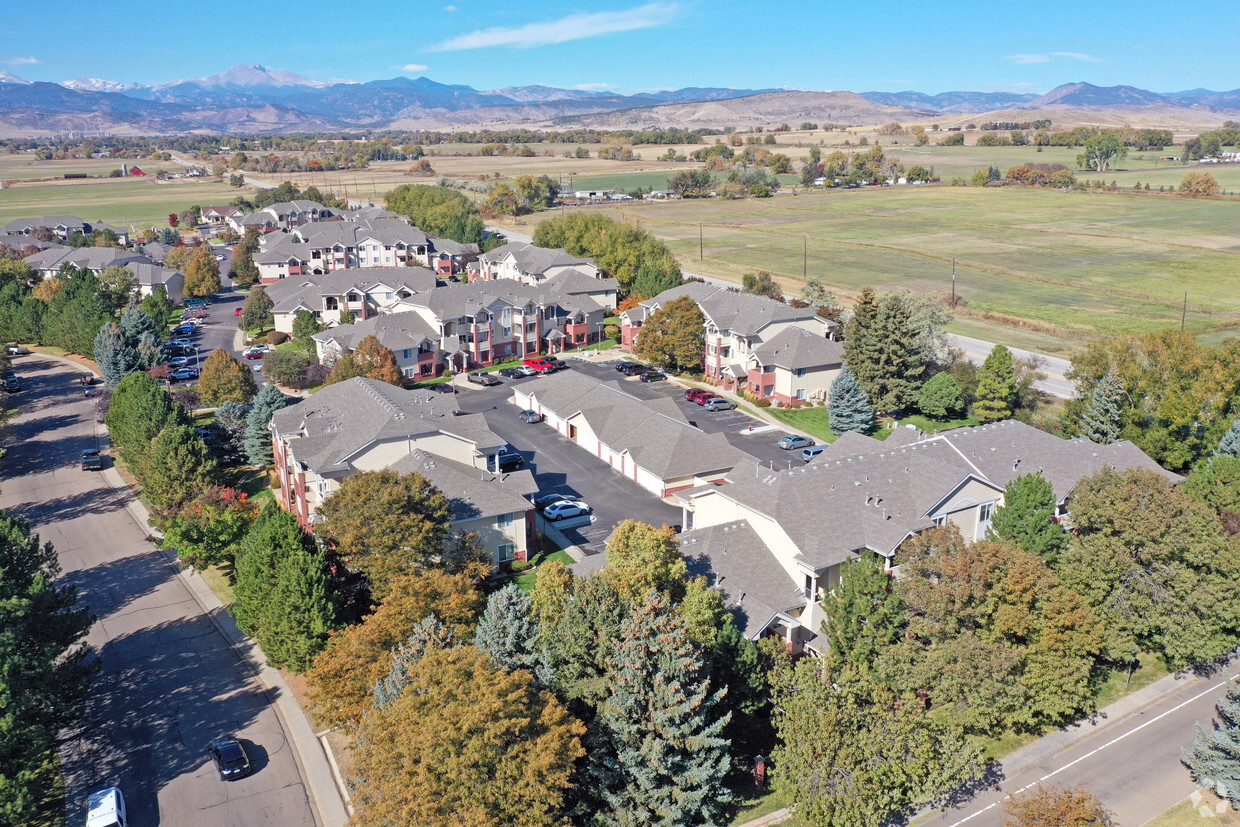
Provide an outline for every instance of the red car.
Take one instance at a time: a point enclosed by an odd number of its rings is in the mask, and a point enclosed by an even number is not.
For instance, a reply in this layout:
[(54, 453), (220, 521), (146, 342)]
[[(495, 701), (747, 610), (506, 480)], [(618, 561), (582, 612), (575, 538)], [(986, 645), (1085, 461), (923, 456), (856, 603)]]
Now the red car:
[(234, 309), (234, 315), (239, 316), (243, 315), (243, 308), (239, 306)]
[(554, 364), (542, 358), (523, 359), (523, 365), (539, 373), (552, 373), (556, 369)]
[(688, 389), (684, 395), (686, 399), (700, 405), (704, 404), (707, 400), (716, 396), (716, 394), (710, 391), (702, 389)]

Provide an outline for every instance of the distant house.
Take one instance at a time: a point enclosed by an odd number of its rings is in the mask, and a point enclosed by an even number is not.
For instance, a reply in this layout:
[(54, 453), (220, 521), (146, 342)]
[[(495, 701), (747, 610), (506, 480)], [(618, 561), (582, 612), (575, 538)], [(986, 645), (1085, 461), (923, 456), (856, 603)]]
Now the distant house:
[(147, 177), (147, 173), (146, 173), (138, 167), (135, 166), (129, 169), (128, 174), (131, 177)]
[(351, 353), (363, 339), (373, 335), (385, 347), (394, 353), (397, 365), (405, 378), (412, 380), (432, 378), (440, 374), (445, 366), (439, 356), (438, 347), (441, 338), (438, 332), (417, 313), (401, 312), (375, 316), (352, 324), (340, 325), (314, 335), (318, 360), (323, 364), (332, 364), (346, 353)]
[(26, 258), (25, 262), (45, 279), (55, 276), (65, 264), (71, 264), (76, 267), (89, 269), (98, 275), (109, 266), (116, 265), (125, 266), (133, 263), (152, 264), (151, 260), (141, 254), (109, 247), (92, 247), (74, 248), (57, 245), (47, 248)]
[(238, 208), (230, 206), (207, 206), (201, 210), (203, 221), (212, 226), (222, 226), (227, 224), (230, 217), (236, 216), (242, 214)]
[(50, 215), (34, 218), (15, 219), (4, 225), (3, 232), (7, 234), (19, 234), (30, 235), (40, 229), (46, 229), (62, 241), (66, 241), (76, 231), (88, 236), (96, 230), (109, 230), (115, 234), (121, 244), (128, 244), (128, 230), (102, 222), (88, 222), (71, 215)]
[(260, 251), (255, 257), (262, 283), (268, 284), (290, 276), (319, 274), (344, 269), (421, 265), (442, 276), (458, 273), (477, 252), (475, 245), (462, 245), (430, 236), (402, 219), (382, 218), (357, 221), (334, 221), (314, 223), (294, 228), (284, 233), (273, 232), (263, 237)]
[(131, 262), (124, 265), (133, 272), (137, 280), (139, 295), (145, 297), (152, 294), (156, 286), (163, 286), (167, 292), (169, 299), (174, 303), (179, 303), (185, 299), (184, 287), (185, 275), (181, 271), (144, 262)]

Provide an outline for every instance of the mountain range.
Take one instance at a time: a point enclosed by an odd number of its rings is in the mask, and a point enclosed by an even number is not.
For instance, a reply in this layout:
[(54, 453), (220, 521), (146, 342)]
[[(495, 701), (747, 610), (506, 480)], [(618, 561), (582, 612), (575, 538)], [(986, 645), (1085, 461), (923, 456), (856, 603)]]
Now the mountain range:
[(466, 125), (503, 125), (521, 121), (531, 126), (575, 124), (605, 129), (807, 121), (867, 124), (953, 113), (985, 113), (1005, 110), (1160, 109), (1228, 114), (1240, 108), (1240, 90), (1217, 92), (1205, 88), (1162, 94), (1127, 86), (1100, 87), (1085, 83), (1065, 84), (1045, 94), (955, 91), (930, 95), (919, 92), (812, 92), (782, 89), (689, 88), (631, 94), (536, 85), (480, 91), (468, 86), (440, 83), (425, 77), (402, 77), (364, 82), (321, 81), (256, 65), (238, 65), (220, 74), (153, 85), (131, 84), (101, 78), (80, 78), (59, 83), (31, 82), (0, 70), (0, 135), (53, 135), (71, 132), (118, 134), (164, 134), (190, 132), (317, 131), (348, 129), (446, 129)]

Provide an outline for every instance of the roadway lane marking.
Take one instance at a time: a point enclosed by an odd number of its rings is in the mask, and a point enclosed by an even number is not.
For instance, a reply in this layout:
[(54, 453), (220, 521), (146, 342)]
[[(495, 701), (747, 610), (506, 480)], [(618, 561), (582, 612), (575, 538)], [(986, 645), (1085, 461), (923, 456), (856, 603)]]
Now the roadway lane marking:
[(754, 434), (778, 430), (782, 430), (782, 426), (776, 425), (763, 425), (756, 427), (750, 427), (742, 428), (739, 432), (743, 434), (753, 433)]
[(949, 826), (957, 827), (990, 810), (1000, 804), (1040, 783), (1051, 778), (1150, 725), (1209, 694), (1217, 691), (1240, 676), (1233, 676), (1205, 690), (1125, 733), (1105, 743), (1059, 768), (994, 802)]

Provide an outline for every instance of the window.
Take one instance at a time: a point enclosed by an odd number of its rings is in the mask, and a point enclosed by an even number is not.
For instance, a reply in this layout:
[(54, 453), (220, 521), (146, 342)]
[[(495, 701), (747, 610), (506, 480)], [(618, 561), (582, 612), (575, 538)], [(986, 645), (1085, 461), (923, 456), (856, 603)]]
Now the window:
[(407, 359), (412, 358), (413, 354), (413, 349), (407, 348), (402, 351), (402, 358)]
[(420, 366), (420, 376), (430, 376), (433, 372), (433, 365), (429, 363), (425, 363)]
[(497, 549), (498, 555), (500, 562), (510, 562), (515, 556), (516, 545), (512, 543), (505, 543), (499, 545)]
[(946, 525), (947, 519), (945, 515), (937, 515), (932, 518), (935, 526), (941, 527)]
[(806, 400), (806, 389), (802, 388), (798, 388), (796, 391), (795, 398), (798, 400)]
[(979, 522), (989, 522), (993, 516), (994, 502), (984, 503), (980, 506), (979, 513)]
[(803, 368), (795, 369), (795, 376), (799, 378), (803, 378), (807, 373), (807, 369)]
[(814, 593), (814, 579), (811, 575), (807, 574), (804, 577), (804, 589), (803, 591), (806, 598), (812, 598)]
[(511, 513), (498, 515), (495, 520), (495, 528), (500, 529), (507, 528), (512, 526), (514, 521)]

